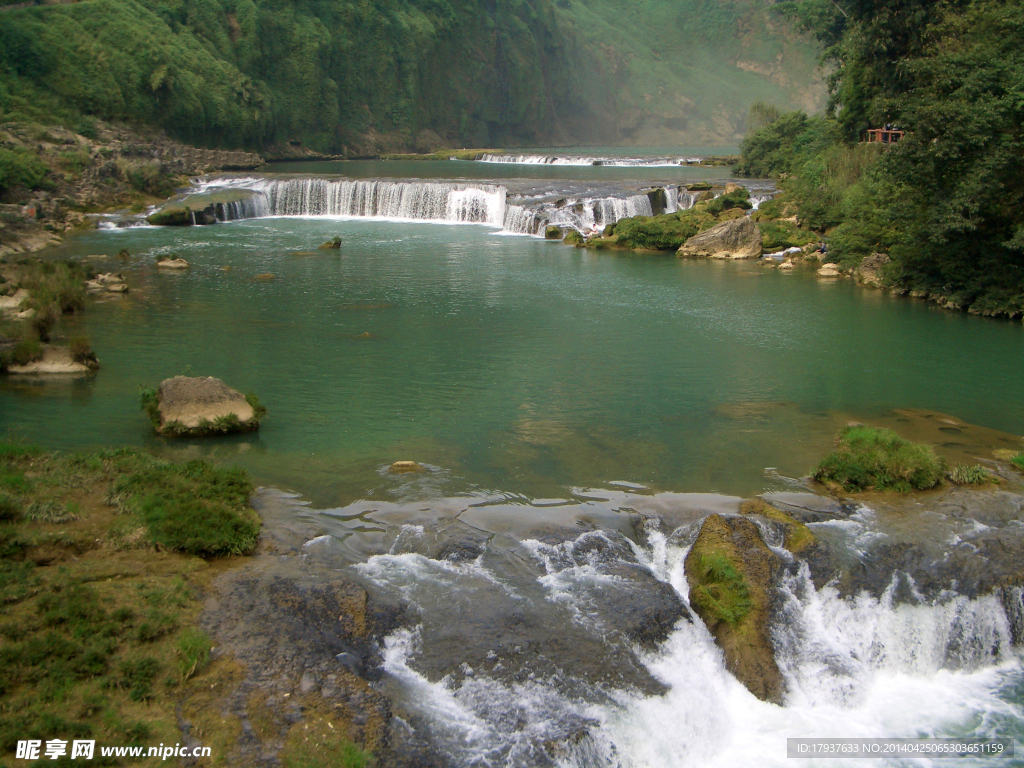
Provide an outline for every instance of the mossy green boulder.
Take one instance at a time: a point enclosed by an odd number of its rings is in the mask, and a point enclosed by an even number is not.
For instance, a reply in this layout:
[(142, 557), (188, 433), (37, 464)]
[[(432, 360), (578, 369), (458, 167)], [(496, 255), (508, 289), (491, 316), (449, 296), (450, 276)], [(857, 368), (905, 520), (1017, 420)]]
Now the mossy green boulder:
[(775, 660), (769, 625), (771, 599), (783, 562), (763, 541), (756, 523), (744, 517), (730, 517), (714, 514), (705, 519), (685, 562), (685, 569), (690, 591), (690, 605), (709, 629), (723, 653), (728, 668), (754, 695), (763, 700), (780, 703), (784, 687), (782, 675)]

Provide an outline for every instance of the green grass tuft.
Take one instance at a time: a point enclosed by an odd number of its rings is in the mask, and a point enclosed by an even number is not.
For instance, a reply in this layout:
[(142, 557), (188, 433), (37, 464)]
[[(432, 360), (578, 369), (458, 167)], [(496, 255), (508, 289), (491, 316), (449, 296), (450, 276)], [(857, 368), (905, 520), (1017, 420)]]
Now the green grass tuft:
[(1024, 453), (1022, 453), (1010, 459), (1011, 464), (1015, 466), (1018, 470), (1024, 471)]
[(201, 670), (208, 662), (213, 645), (210, 637), (202, 630), (190, 627), (181, 632), (175, 644), (178, 659), (179, 681), (183, 682)]
[(969, 466), (971, 465), (958, 464), (950, 471), (948, 475), (951, 481), (958, 485), (966, 485), (992, 483), (997, 482), (991, 472), (981, 465)]
[(726, 556), (713, 552), (701, 556), (697, 562), (697, 575), (702, 583), (694, 589), (691, 595), (691, 601), (717, 618), (735, 627), (749, 614), (753, 607), (748, 586), (744, 578)]
[(865, 426), (852, 426), (843, 430), (839, 437), (836, 449), (823, 458), (814, 473), (814, 478), (820, 482), (837, 484), (847, 491), (860, 491), (870, 489), (906, 492), (931, 488), (942, 482), (944, 471), (944, 462), (930, 446), (905, 440), (891, 430)]

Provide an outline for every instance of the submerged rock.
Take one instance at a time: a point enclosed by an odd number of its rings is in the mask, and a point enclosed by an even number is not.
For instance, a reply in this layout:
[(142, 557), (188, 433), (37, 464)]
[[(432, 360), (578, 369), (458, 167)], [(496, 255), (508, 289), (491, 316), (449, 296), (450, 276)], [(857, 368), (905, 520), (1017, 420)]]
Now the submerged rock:
[(783, 568), (783, 560), (766, 545), (754, 521), (739, 517), (725, 517), (715, 514), (706, 519), (686, 559), (686, 573), (690, 591), (690, 604), (714, 636), (725, 657), (727, 667), (754, 695), (763, 700), (780, 703), (783, 692), (783, 679), (775, 659), (770, 634), (771, 604), (775, 583)]
[(744, 259), (755, 258), (761, 255), (762, 245), (762, 236), (759, 228), (748, 216), (744, 216), (723, 222), (688, 239), (677, 251), (678, 257), (700, 257), (724, 259)]
[(44, 346), (41, 359), (20, 365), (12, 364), (7, 369), (7, 373), (14, 375), (40, 375), (83, 374), (100, 367), (93, 356), (84, 360), (76, 360), (68, 347), (60, 347)]
[(191, 266), (185, 259), (178, 257), (174, 258), (168, 258), (158, 259), (156, 266), (159, 268), (163, 269), (178, 270), (187, 269)]
[[(402, 460), (394, 462), (389, 468), (389, 471), (395, 473), (424, 472), (425, 468), (417, 462), (409, 460)], [(364, 334), (363, 337), (369, 337), (369, 334)]]
[(254, 430), (258, 427), (265, 410), (253, 395), (245, 395), (229, 387), (222, 381), (213, 377), (193, 377), (177, 376), (163, 381), (154, 394), (151, 390), (143, 394), (143, 404), (158, 433), (169, 436), (195, 436)]

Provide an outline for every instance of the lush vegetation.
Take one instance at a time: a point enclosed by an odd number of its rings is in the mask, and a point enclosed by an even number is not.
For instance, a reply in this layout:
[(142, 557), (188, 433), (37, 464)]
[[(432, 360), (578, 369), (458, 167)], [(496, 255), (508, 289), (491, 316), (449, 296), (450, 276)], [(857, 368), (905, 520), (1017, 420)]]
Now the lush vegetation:
[(559, 141), (630, 141), (662, 143), (669, 139), (732, 144), (743, 130), (746, 108), (759, 94), (788, 107), (813, 106), (820, 92), (813, 88), (815, 51), (753, 0), (728, 0), (718, 3), (658, 0), (509, 0), (484, 4), (460, 0), (384, 0), (374, 3), (340, 0), (91, 0), (87, 3), (45, 4), (5, 10), (0, 35), (0, 119), (60, 123), (85, 135), (96, 130), (91, 117), (162, 127), (176, 138), (200, 145), (288, 149), (300, 145), (322, 151), (356, 154), (411, 148), (428, 153), (442, 146), (504, 146)]
[(823, 458), (814, 472), (814, 479), (827, 484), (834, 483), (846, 491), (883, 490), (906, 492), (931, 488), (941, 483), (944, 476), (944, 463), (931, 446), (912, 442), (902, 438), (891, 430), (865, 426), (852, 426), (843, 430), (839, 437), (835, 450)]
[[(829, 234), (831, 258), (852, 269), (873, 252), (885, 252), (893, 259), (884, 280), (893, 288), (931, 297), (950, 307), (982, 314), (1024, 315), (1024, 85), (1018, 76), (1024, 65), (1024, 2), (908, 0), (894, 4), (871, 0), (795, 0), (778, 6), (818, 36), (825, 46), (825, 58), (833, 68), (831, 112), (823, 118), (759, 107), (757, 129), (743, 141), (740, 173), (782, 178), (783, 200), (791, 203), (803, 226)], [(898, 144), (887, 148), (858, 144), (865, 129), (893, 124), (908, 132)]]
[[(181, 739), (175, 712), (184, 697), (211, 688), (209, 679), (189, 689), (193, 677), (209, 673), (211, 639), (194, 625), (209, 572), (204, 562), (186, 552), (209, 554), (250, 548), (259, 526), (246, 504), (250, 486), (241, 472), (215, 469), (200, 462), (168, 464), (136, 451), (120, 450), (83, 454), (53, 454), (29, 447), (0, 442), (0, 594), (4, 615), (0, 625), (0, 754), (12, 754), (17, 739), (92, 738), (107, 744), (175, 743)], [(204, 743), (223, 751), (229, 744), (218, 742), (219, 708), (204, 732)]]

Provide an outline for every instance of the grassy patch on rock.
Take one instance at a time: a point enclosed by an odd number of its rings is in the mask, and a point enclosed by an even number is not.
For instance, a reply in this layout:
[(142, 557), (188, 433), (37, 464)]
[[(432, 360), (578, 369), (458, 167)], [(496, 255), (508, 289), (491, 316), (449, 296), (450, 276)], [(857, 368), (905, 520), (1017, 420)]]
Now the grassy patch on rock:
[(866, 426), (850, 426), (841, 432), (835, 449), (821, 460), (814, 473), (814, 479), (826, 484), (833, 484), (846, 491), (889, 490), (900, 492), (929, 489), (941, 483), (944, 476), (945, 464), (930, 445), (908, 441), (891, 430)]
[(726, 555), (716, 552), (702, 553), (696, 557), (694, 574), (700, 582), (691, 593), (691, 603), (701, 610), (702, 616), (706, 612), (717, 619), (735, 627), (748, 615), (753, 606), (747, 581)]
[[(101, 745), (147, 745), (182, 741), (175, 712), (183, 702), (216, 686), (228, 661), (210, 662), (211, 639), (195, 626), (203, 592), (213, 572), (208, 562), (194, 555), (243, 549), (223, 542), (211, 548), (226, 520), (244, 521), (245, 537), (228, 537), (228, 541), (254, 543), (260, 525), (247, 505), (250, 486), (242, 473), (193, 462), (180, 465), (161, 462), (141, 452), (124, 450), (77, 454), (56, 454), (0, 441), (0, 598), (4, 615), (0, 622), (0, 761), (12, 757), (18, 739), (93, 738)], [(222, 734), (220, 708), (190, 714), (196, 734), (219, 756), (227, 755), (230, 734)], [(186, 513), (199, 508), (217, 523)], [(159, 508), (176, 519), (170, 524), (152, 509)]]

